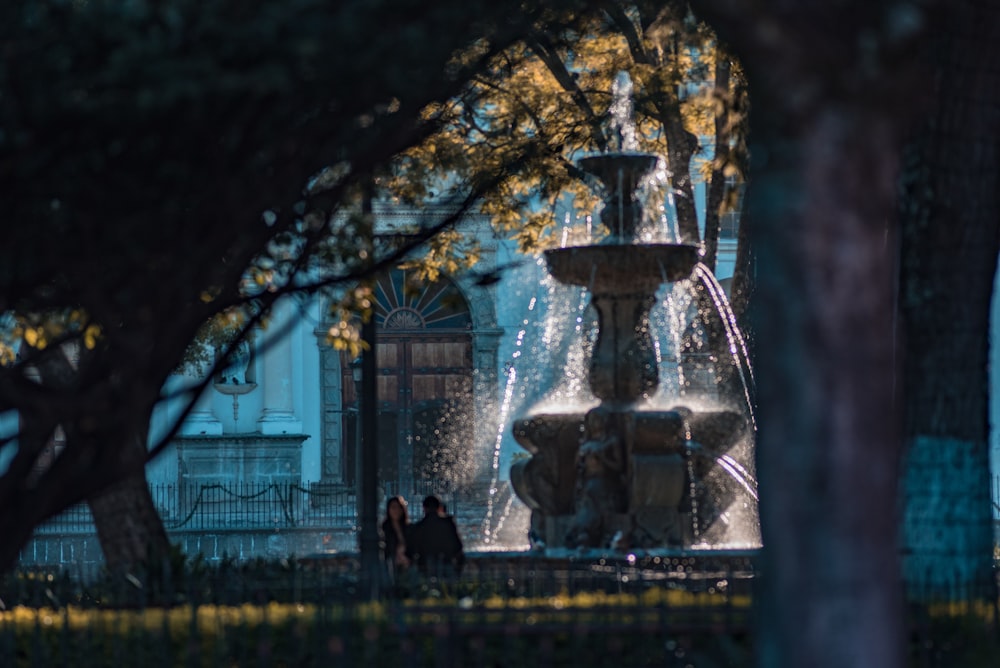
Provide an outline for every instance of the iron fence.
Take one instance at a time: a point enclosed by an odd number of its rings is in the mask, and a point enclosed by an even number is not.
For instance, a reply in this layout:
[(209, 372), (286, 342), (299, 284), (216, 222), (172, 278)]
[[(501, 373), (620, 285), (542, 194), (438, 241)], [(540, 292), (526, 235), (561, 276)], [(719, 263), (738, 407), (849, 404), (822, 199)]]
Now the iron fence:
[[(695, 563), (693, 573), (678, 571), (673, 563), (564, 563), (526, 558), (489, 557), (470, 562), (471, 572), (455, 580), (419, 578), (403, 596), (388, 588), (376, 604), (366, 604), (356, 562), (336, 561), (299, 567), (282, 563), (259, 564), (249, 571), (226, 564), (214, 569), (158, 575), (140, 582), (134, 576), (87, 585), (39, 570), (0, 578), (0, 665), (30, 668), (69, 665), (85, 668), (143, 665), (189, 668), (204, 666), (275, 666), (382, 665), (436, 668), (481, 667), (694, 666), (754, 666), (758, 617), (755, 612), (751, 577), (732, 571), (712, 572), (711, 564)], [(996, 605), (980, 593), (957, 590), (948, 604), (925, 603), (908, 607), (908, 665), (930, 668), (996, 666)]]
[[(461, 576), (415, 576), (390, 582), (381, 574), (381, 595), (376, 605), (364, 603), (368, 590), (356, 559), (337, 555), (317, 562), (269, 562), (240, 566), (225, 564), (173, 572), (165, 569), (85, 583), (48, 571), (23, 571), (0, 579), (0, 665), (28, 668), (68, 665), (83, 667), (148, 665), (161, 666), (286, 666), (375, 665), (444, 667), (473, 666), (603, 666), (614, 657), (621, 666), (685, 665), (680, 659), (700, 665), (746, 665), (751, 614), (748, 581), (733, 573), (719, 573), (697, 583), (661, 562), (654, 568), (535, 559), (530, 556), (520, 559), (492, 555), (471, 559)], [(719, 654), (719, 635), (731, 634), (735, 644)]]
[[(150, 484), (150, 492), (167, 530), (189, 531), (233, 529), (302, 528), (354, 527), (357, 523), (357, 503), (353, 489), (343, 486), (318, 483), (298, 483), (238, 482), (230, 484)], [(473, 506), (478, 502), (472, 496), (442, 481), (416, 480), (401, 484), (394, 482), (386, 483), (380, 491), (379, 513), (383, 512), (384, 499), (389, 496), (400, 494), (408, 500), (412, 519), (419, 519), (420, 500), (428, 494), (436, 494), (446, 503), (449, 513), (456, 514), (465, 506)], [(60, 534), (86, 534), (94, 532), (93, 520), (88, 506), (84, 503), (70, 508), (39, 527), (36, 532), (43, 535)], [(991, 476), (991, 497), (994, 521), (1000, 522), (1000, 476)]]
[[(356, 497), (352, 489), (332, 485), (314, 484), (306, 486), (293, 483), (253, 483), (240, 482), (231, 484), (150, 484), (150, 493), (167, 531), (187, 531), (241, 529), (352, 527), (358, 522)], [(38, 528), (39, 534), (70, 534), (95, 532), (90, 508), (84, 503), (70, 508)], [(411, 499), (434, 493), (442, 497), (451, 512), (457, 511), (458, 495), (446, 486), (428, 481), (418, 481), (404, 487)], [(399, 494), (400, 485), (387, 485), (386, 493)]]

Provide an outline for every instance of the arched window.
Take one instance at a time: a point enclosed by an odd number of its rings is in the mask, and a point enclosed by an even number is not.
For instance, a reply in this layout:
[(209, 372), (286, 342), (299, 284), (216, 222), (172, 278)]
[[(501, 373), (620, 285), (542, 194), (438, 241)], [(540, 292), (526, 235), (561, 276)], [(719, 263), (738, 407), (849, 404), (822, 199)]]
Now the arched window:
[(412, 272), (396, 269), (380, 277), (376, 284), (376, 326), (388, 334), (426, 330), (464, 332), (472, 329), (472, 321), (468, 306), (457, 286), (449, 279), (443, 277), (433, 282), (419, 280)]

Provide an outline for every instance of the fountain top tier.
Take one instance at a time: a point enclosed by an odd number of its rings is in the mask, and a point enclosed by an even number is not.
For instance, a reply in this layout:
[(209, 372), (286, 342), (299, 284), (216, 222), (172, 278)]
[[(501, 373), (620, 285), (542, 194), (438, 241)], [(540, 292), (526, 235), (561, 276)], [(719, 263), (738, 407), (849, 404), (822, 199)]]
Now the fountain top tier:
[(656, 165), (658, 158), (654, 154), (618, 152), (589, 156), (579, 159), (577, 163), (581, 169), (597, 177), (604, 186), (604, 205), (601, 215), (601, 221), (608, 230), (608, 237), (604, 240), (604, 244), (616, 244), (633, 243), (636, 239), (637, 228), (641, 221), (643, 208), (638, 196), (638, 190), (642, 180)]
[(660, 285), (688, 278), (699, 260), (698, 247), (687, 244), (636, 244), (636, 234), (644, 209), (637, 192), (642, 180), (657, 163), (656, 155), (636, 152), (616, 152), (585, 157), (577, 161), (581, 168), (599, 179), (603, 184), (605, 198), (601, 218), (609, 233), (600, 245), (564, 248), (548, 251), (546, 256), (551, 275), (562, 283), (582, 286), (594, 291), (617, 293), (623, 289), (655, 292)]
[(580, 169), (596, 177), (603, 184), (604, 204), (600, 220), (609, 231), (603, 245), (636, 243), (637, 228), (642, 221), (643, 207), (639, 199), (639, 191), (644, 179), (656, 166), (660, 159), (656, 154), (639, 152), (638, 134), (633, 114), (632, 92), (633, 84), (627, 72), (620, 71), (612, 84), (612, 100), (609, 110), (610, 145), (615, 149), (600, 154), (584, 157), (576, 161)]

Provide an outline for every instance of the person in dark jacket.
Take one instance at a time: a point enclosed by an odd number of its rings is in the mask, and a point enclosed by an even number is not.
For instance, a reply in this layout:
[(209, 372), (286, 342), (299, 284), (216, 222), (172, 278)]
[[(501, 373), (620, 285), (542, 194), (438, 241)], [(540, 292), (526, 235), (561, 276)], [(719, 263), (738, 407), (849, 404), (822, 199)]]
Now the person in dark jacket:
[(453, 517), (442, 517), (439, 511), (441, 503), (437, 496), (429, 495), (423, 501), (423, 518), (412, 526), (410, 533), (409, 550), (422, 573), (432, 575), (450, 575), (460, 573), (464, 561), (464, 554), (462, 542)]

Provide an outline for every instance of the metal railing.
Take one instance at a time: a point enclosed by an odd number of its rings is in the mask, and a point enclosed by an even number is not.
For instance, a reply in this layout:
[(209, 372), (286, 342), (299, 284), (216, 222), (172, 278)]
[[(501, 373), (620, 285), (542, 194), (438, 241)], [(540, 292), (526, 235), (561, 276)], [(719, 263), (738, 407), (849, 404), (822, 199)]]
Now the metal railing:
[[(329, 665), (458, 666), (584, 667), (589, 666), (754, 666), (761, 617), (754, 603), (754, 584), (748, 572), (705, 570), (706, 564), (693, 563), (691, 573), (667, 562), (563, 563), (526, 557), (491, 556), (469, 561), (467, 572), (457, 579), (421, 578), (384, 588), (378, 606), (368, 605), (355, 561), (297, 568), (277, 563), (257, 563), (245, 570), (223, 565), (175, 573), (168, 571), (83, 583), (45, 571), (24, 571), (0, 577), (0, 596), (7, 604), (0, 612), (0, 665), (39, 668), (60, 665), (99, 668), (110, 666)], [(935, 668), (996, 665), (996, 606), (988, 593), (958, 589), (948, 598), (958, 604), (913, 601), (906, 611), (908, 665)]]
[[(229, 484), (150, 484), (150, 492), (167, 531), (186, 531), (239, 529), (354, 527), (357, 516), (356, 498), (353, 489), (323, 484), (302, 485), (293, 483), (239, 483)], [(41, 534), (94, 533), (93, 519), (88, 504), (77, 504), (36, 529)], [(425, 480), (406, 485), (407, 499), (419, 507), (420, 498), (431, 493), (439, 495), (453, 513), (457, 505), (457, 495), (446, 486)], [(386, 493), (397, 494), (399, 485), (387, 485)]]
[[(230, 484), (151, 484), (150, 489), (154, 502), (167, 530), (190, 531), (227, 529), (305, 528), (354, 527), (358, 518), (354, 490), (345, 487), (319, 483), (302, 485), (294, 483), (239, 483)], [(403, 485), (388, 483), (383, 487), (378, 510), (380, 514), (384, 511), (384, 498), (401, 493), (409, 502), (411, 519), (419, 519), (421, 498), (429, 494), (436, 494), (445, 502), (450, 513), (457, 514), (461, 505), (474, 504), (445, 482), (417, 480)], [(87, 504), (77, 504), (40, 526), (36, 531), (40, 534), (94, 533), (93, 519)], [(991, 476), (991, 497), (994, 520), (1000, 521), (1000, 476)]]
[(416, 578), (405, 585), (413, 588), (385, 587), (378, 605), (358, 605), (366, 588), (358, 585), (358, 571), (310, 567), (283, 571), (273, 564), (253, 564), (247, 571), (227, 566), (127, 581), (111, 579), (84, 585), (65, 578), (26, 572), (0, 579), (0, 597), (9, 603), (0, 613), (0, 665), (33, 668), (66, 665), (93, 668), (112, 666), (319, 666), (348, 665), (452, 667), (480, 666), (571, 667), (601, 666), (750, 665), (751, 597), (723, 574), (712, 578), (713, 589), (681, 590), (659, 578), (640, 580), (632, 569), (627, 579), (608, 571), (570, 572), (536, 563), (504, 563), (492, 558), (460, 579)]
[[(230, 485), (214, 484), (193, 485), (163, 484), (150, 484), (150, 493), (167, 530), (180, 530), (314, 526), (354, 522), (354, 497), (346, 491), (313, 491), (297, 484), (255, 483), (238, 483)], [(92, 514), (87, 504), (80, 504), (71, 508), (39, 527), (38, 533), (89, 533), (94, 531)]]

